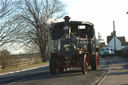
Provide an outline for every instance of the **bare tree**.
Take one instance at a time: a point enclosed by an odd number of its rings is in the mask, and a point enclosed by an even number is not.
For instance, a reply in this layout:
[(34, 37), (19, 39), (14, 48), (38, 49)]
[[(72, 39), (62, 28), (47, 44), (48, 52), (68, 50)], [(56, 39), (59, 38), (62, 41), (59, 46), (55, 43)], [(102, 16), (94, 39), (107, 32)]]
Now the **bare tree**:
[(22, 11), (22, 14), (18, 14), (22, 16), (21, 17), (25, 22), (24, 21), (26, 28), (25, 26), (24, 38), (24, 42), (25, 40), (27, 44), (30, 43), (32, 43), (38, 46), (39, 47), (43, 63), (44, 62), (46, 62), (46, 51), (48, 39), (48, 32), (50, 25), (49, 23), (48, 25), (49, 20), (53, 19), (55, 20), (63, 16), (64, 14), (64, 5), (58, 0), (24, 0), (20, 1), (20, 6), (19, 6)]
[(20, 28), (21, 26), (21, 22), (16, 23), (14, 20), (10, 20), (6, 22), (1, 25), (0, 30), (0, 46), (2, 46), (8, 43), (13, 43), (17, 41), (18, 41), (19, 37), (20, 37), (22, 36), (18, 36), (22, 34), (22, 29)]
[(18, 40), (19, 34), (17, 33), (21, 32), (21, 29), (19, 29), (20, 26), (22, 21), (18, 22), (16, 21), (18, 17), (15, 16), (14, 18), (14, 15), (16, 3), (11, 0), (1, 0), (0, 3), (0, 46), (2, 46), (8, 43), (15, 42), (16, 40), (17, 38)]
[(1, 0), (0, 3), (0, 19), (8, 15), (11, 11), (11, 9), (9, 7), (9, 0)]
[(105, 47), (105, 43), (104, 40), (99, 32), (98, 33), (98, 38), (99, 44), (99, 48), (101, 48)]

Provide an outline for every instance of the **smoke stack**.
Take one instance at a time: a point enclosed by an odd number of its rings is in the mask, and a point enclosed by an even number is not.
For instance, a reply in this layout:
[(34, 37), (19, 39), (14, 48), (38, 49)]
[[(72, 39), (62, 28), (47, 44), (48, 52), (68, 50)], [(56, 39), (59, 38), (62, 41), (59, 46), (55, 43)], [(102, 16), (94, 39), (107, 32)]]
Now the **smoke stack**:
[(65, 16), (64, 18), (65, 22), (69, 22), (70, 18), (69, 16)]

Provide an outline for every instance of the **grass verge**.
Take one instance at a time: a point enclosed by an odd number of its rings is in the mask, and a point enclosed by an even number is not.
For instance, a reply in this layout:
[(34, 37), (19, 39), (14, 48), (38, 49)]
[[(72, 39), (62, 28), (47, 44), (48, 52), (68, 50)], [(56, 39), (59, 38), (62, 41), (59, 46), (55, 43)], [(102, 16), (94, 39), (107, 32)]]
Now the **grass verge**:
[(40, 66), (47, 65), (48, 65), (49, 62), (44, 62), (46, 63), (41, 63), (33, 64), (22, 66), (15, 67), (11, 67), (7, 69), (0, 70), (0, 74), (14, 71), (26, 69)]

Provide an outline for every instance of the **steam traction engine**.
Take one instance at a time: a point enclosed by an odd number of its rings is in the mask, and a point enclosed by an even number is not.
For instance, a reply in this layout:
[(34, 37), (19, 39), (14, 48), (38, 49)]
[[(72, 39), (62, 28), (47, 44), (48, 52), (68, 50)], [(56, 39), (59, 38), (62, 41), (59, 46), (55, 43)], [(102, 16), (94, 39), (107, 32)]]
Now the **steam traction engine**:
[(57, 71), (62, 72), (68, 68), (71, 67), (81, 67), (82, 73), (85, 74), (87, 72), (89, 64), (90, 65), (91, 65), (92, 70), (97, 70), (98, 66), (99, 59), (98, 52), (98, 48), (96, 39), (95, 35), (95, 31), (93, 27), (94, 26), (93, 24), (89, 22), (74, 21), (70, 21), (69, 22), (70, 18), (69, 16), (65, 16), (65, 21), (63, 22), (59, 22), (54, 24), (52, 28), (51, 35), (53, 42), (53, 52), (51, 53), (50, 62), (50, 66), (49, 64), (50, 71), (52, 75), (56, 74)]

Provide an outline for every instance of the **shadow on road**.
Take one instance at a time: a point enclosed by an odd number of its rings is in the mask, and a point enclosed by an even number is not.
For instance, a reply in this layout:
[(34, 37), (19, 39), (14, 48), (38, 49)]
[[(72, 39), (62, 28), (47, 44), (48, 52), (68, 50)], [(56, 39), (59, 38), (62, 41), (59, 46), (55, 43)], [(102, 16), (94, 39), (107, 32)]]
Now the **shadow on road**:
[[(42, 80), (49, 79), (53, 78), (51, 79), (55, 78), (66, 77), (71, 76), (84, 75), (80, 72), (82, 71), (78, 69), (79, 70), (71, 70), (61, 73), (57, 73), (57, 75), (51, 75), (49, 71), (48, 70), (43, 72), (29, 73), (24, 75), (20, 75), (8, 77), (5, 79), (6, 78), (0, 79), (0, 85), (7, 84), (13, 82), (18, 82), (29, 81), (36, 80), (40, 80), (44, 79)], [(48, 68), (48, 67), (49, 66), (45, 67)]]
[[(93, 81), (97, 78), (94, 77), (99, 77), (105, 73), (106, 72), (108, 71), (104, 69), (101, 69), (101, 68), (97, 71), (92, 71), (90, 67), (89, 66), (88, 73), (87, 75), (83, 75), (80, 68), (71, 69), (65, 72), (61, 73), (57, 72), (57, 75), (51, 75), (49, 71), (49, 67), (47, 66), (45, 67), (40, 68), (27, 71), (23, 72), (17, 73), (19, 75), (8, 76), (10, 77), (5, 77), (1, 79), (0, 80), (0, 85), (7, 84), (15, 82), (17, 83), (21, 82), (19, 83), (24, 82), (29, 82), (38, 80), (42, 81), (46, 82), (45, 81), (49, 82), (49, 80), (54, 82), (54, 80), (57, 81), (58, 79), (62, 81), (64, 80), (62, 79), (67, 79), (68, 77), (68, 81), (69, 80), (73, 79), (71, 78), (76, 79), (76, 81), (84, 81), (82, 82), (89, 81), (87, 82), (92, 81)], [(107, 62), (101, 62), (101, 64), (106, 64), (103, 66), (107, 65), (112, 64), (112, 62), (111, 58), (108, 58), (103, 61), (109, 61)]]
[[(69, 70), (65, 72), (61, 73), (58, 72), (57, 75), (51, 75), (48, 69), (48, 65), (45, 69), (47, 68), (47, 70), (43, 72), (44, 71), (40, 72), (42, 71), (38, 71), (34, 73), (28, 73), (24, 75), (12, 76), (12, 77), (7, 79), (3, 79), (3, 81), (0, 80), (0, 85), (11, 83), (16, 82), (17, 83), (22, 82), (33, 81), (37, 80), (41, 80), (45, 81), (46, 80), (51, 80), (49, 79), (53, 80), (56, 79), (54, 80), (58, 79), (56, 80), (60, 79), (64, 79), (63, 78), (65, 79), (68, 78), (77, 77), (77, 78), (81, 76), (86, 79), (86, 77), (91, 76), (89, 75), (93, 76), (94, 76), (94, 75), (98, 77), (99, 76), (102, 74), (100, 73), (104, 71), (103, 70), (93, 71), (92, 72), (90, 68), (88, 71), (88, 74), (87, 75), (83, 75), (80, 68), (72, 69)], [(37, 69), (40, 70), (42, 69)]]

